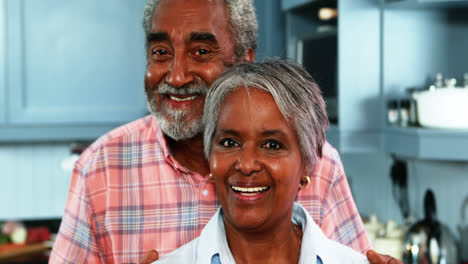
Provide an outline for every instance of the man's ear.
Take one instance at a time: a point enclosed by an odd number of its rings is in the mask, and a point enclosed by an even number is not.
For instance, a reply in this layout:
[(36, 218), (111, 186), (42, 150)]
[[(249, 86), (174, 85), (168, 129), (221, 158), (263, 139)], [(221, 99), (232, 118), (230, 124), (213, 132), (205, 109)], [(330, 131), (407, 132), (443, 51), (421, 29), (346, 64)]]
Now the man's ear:
[(255, 51), (253, 49), (249, 49), (246, 53), (242, 59), (242, 61), (248, 62), (252, 62), (255, 61)]

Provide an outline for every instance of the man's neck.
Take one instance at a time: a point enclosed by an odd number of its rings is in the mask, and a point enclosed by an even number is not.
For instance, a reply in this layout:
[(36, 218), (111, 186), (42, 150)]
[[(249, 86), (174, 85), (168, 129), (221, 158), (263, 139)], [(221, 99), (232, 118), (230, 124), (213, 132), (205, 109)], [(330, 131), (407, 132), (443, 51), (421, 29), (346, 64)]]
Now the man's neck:
[(177, 141), (169, 137), (165, 136), (167, 143), (171, 153), (174, 157), (179, 163), (190, 171), (198, 173), (203, 176), (208, 175), (209, 171), (209, 166), (208, 162), (205, 158), (203, 151), (203, 142), (202, 135), (198, 135), (195, 137), (190, 139), (186, 139)]

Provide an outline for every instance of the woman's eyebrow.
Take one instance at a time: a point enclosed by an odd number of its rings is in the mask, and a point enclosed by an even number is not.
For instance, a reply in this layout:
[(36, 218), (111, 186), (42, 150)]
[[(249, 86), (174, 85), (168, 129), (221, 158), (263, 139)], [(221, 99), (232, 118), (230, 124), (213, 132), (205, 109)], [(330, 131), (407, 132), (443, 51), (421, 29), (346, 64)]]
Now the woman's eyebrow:
[(280, 135), (284, 135), (284, 133), (280, 130), (265, 130), (267, 131), (263, 131), (262, 134), (264, 136), (269, 136)]
[(218, 129), (216, 134), (221, 134), (219, 133), (231, 135), (238, 136), (239, 134), (236, 130), (230, 129)]

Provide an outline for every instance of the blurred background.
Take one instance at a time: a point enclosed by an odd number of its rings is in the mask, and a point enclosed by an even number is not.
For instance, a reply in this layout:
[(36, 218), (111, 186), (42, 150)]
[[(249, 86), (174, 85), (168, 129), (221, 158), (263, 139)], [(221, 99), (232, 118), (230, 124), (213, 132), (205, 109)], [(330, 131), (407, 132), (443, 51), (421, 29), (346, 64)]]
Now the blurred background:
[[(375, 248), (411, 263), (416, 263), (424, 239), (430, 245), (431, 229), (420, 225), (431, 221), (439, 225), (438, 252), (436, 263), (463, 263), (468, 257), (468, 0), (254, 0), (259, 22), (259, 45), (255, 55), (257, 60), (270, 56), (287, 57), (302, 62), (319, 84), (326, 100), (331, 126), (327, 134), (328, 140), (340, 153), (354, 198)], [(49, 244), (44, 245), (40, 240), (51, 241), (58, 228), (66, 201), (72, 168), (79, 154), (92, 142), (110, 130), (147, 114), (143, 83), (145, 68), (144, 38), (141, 26), (144, 0), (70, 0), (0, 0), (0, 224), (7, 224), (29, 243), (13, 243), (10, 231), (0, 236), (0, 261), (28, 263), (46, 263)], [(422, 230), (428, 236), (414, 238)], [(29, 236), (40, 233), (35, 240)]]

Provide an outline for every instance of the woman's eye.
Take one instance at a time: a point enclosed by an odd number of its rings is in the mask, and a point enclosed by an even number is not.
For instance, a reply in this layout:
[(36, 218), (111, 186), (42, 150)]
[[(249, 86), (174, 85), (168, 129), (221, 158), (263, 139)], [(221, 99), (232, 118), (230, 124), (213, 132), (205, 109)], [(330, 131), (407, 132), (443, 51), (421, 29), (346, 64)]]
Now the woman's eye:
[(274, 140), (271, 140), (267, 142), (262, 146), (268, 149), (278, 150), (282, 148), (282, 145), (278, 142)]
[(238, 147), (239, 145), (235, 140), (231, 139), (225, 139), (221, 140), (220, 144), (224, 147), (229, 148), (234, 147)]

